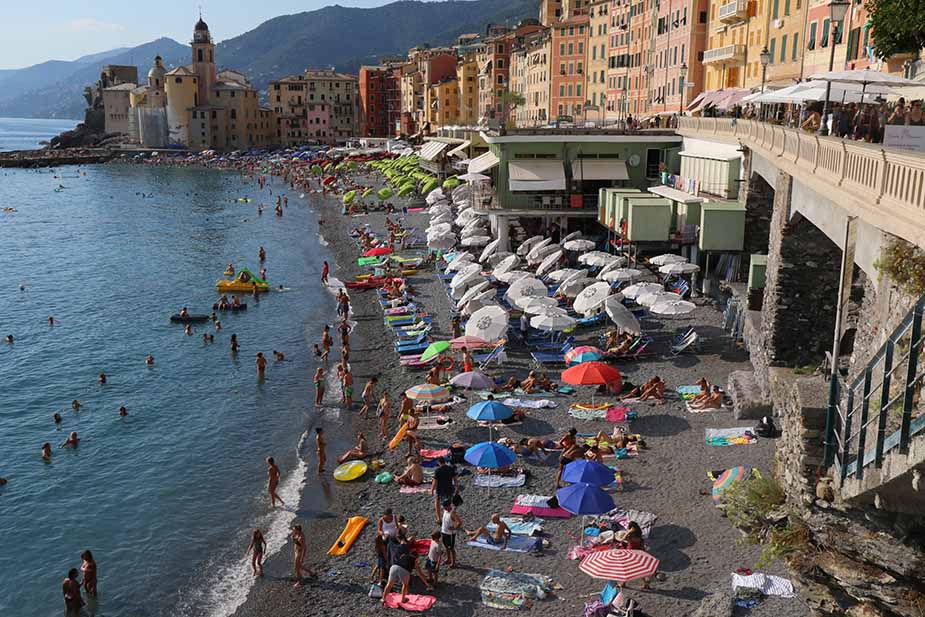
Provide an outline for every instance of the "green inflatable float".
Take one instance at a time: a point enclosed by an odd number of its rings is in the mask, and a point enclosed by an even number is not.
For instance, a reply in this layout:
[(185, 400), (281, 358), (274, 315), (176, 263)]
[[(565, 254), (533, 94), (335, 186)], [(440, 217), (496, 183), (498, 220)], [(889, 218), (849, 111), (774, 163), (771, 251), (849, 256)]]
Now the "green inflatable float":
[(377, 195), (380, 200), (385, 200), (391, 198), (393, 195), (393, 191), (387, 187), (383, 187), (377, 191)]
[(346, 205), (350, 204), (356, 196), (356, 190), (351, 190), (343, 195), (342, 200), (343, 204)]

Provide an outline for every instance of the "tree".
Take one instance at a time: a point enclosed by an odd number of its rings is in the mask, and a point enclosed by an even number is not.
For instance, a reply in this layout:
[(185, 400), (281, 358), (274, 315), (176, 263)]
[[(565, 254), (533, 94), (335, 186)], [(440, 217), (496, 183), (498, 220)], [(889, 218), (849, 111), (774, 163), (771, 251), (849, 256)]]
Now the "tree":
[(503, 123), (506, 124), (510, 113), (515, 109), (526, 104), (524, 96), (517, 92), (508, 90), (503, 93), (501, 98), (503, 113)]
[(922, 17), (925, 13), (925, 0), (867, 0), (865, 7), (869, 14), (869, 22), (874, 40), (873, 44), (877, 57), (886, 58), (899, 54), (916, 52), (925, 46), (925, 21)]

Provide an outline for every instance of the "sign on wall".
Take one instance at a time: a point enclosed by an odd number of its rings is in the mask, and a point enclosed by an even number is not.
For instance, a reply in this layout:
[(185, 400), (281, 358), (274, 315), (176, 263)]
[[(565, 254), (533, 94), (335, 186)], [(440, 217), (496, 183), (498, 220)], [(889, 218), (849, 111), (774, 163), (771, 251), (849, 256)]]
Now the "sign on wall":
[(918, 152), (925, 152), (925, 126), (903, 125), (887, 125), (885, 128), (883, 145), (887, 147)]

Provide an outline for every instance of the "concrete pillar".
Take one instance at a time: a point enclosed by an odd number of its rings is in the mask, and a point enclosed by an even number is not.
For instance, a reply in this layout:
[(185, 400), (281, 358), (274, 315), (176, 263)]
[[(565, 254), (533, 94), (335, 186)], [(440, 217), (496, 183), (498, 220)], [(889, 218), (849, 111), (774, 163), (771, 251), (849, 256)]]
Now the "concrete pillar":
[(505, 252), (510, 251), (509, 222), (506, 216), (497, 214), (490, 214), (489, 219), (491, 228), (495, 237), (499, 239), (498, 252)]

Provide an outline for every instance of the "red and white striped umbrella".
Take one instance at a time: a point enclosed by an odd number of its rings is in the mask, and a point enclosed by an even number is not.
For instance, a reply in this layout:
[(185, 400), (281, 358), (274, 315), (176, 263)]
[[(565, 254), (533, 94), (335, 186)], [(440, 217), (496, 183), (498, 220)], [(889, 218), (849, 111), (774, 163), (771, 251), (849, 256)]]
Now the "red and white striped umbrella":
[(658, 570), (659, 560), (646, 552), (641, 550), (625, 549), (615, 549), (591, 553), (582, 560), (579, 566), (580, 570), (597, 579), (611, 580), (621, 582), (626, 582), (641, 578), (650, 577)]

